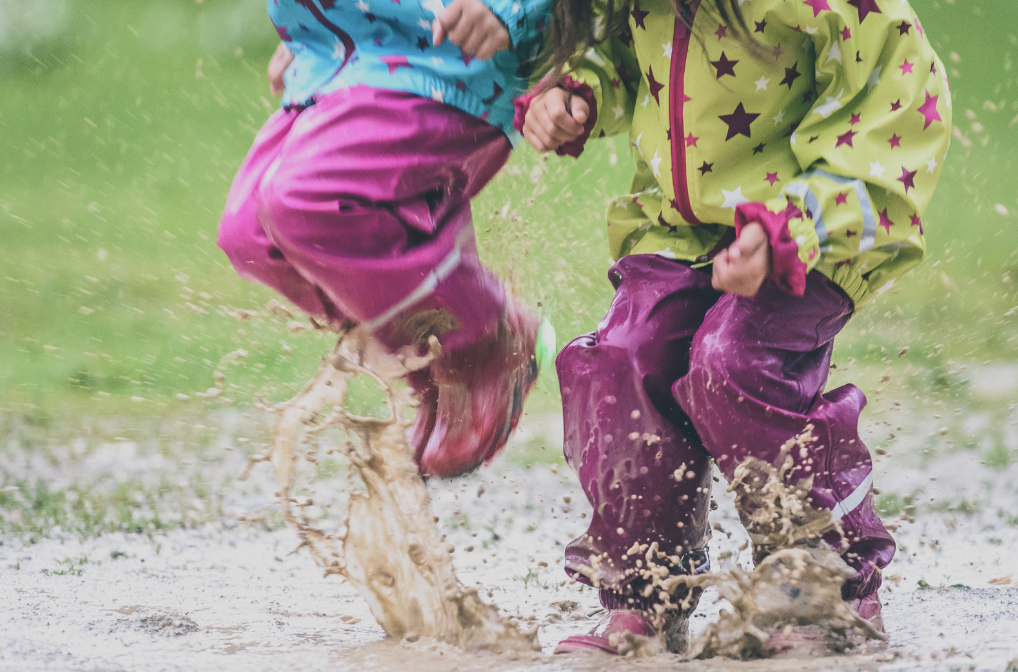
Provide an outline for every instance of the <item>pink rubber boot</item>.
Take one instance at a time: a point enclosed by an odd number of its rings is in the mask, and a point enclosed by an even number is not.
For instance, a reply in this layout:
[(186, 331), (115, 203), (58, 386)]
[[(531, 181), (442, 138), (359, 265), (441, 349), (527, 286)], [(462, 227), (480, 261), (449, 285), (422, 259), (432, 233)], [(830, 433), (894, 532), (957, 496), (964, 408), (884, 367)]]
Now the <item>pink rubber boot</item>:
[[(447, 477), (460, 475), (491, 459), (504, 447), (521, 416), (524, 401), (537, 376), (538, 369), (535, 352), (538, 329), (538, 321), (519, 304), (510, 300), (507, 307), (507, 315), (500, 324), (496, 335), (467, 347), (444, 353), (441, 359), (432, 365), (431, 371), (437, 392), (434, 423), (428, 417), (415, 424), (410, 434), (422, 441), (415, 446), (419, 463), (424, 474)], [(429, 408), (422, 405), (421, 414)]]
[(585, 635), (574, 635), (561, 640), (555, 650), (555, 654), (585, 652), (599, 652), (618, 656), (617, 644), (620, 638), (627, 634), (645, 637), (655, 637), (658, 633), (646, 611), (637, 610), (619, 609), (607, 611), (595, 628)]

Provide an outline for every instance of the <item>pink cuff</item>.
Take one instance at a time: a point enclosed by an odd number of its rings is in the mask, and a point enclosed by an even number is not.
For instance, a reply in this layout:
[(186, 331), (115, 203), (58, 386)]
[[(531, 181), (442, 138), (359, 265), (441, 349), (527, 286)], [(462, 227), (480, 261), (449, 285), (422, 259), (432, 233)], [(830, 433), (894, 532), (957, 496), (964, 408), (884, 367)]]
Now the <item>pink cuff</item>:
[(796, 296), (803, 296), (806, 285), (807, 265), (800, 260), (798, 254), (798, 245), (791, 237), (788, 224), (791, 219), (803, 217), (801, 210), (790, 202), (783, 213), (773, 213), (762, 203), (751, 202), (739, 205), (736, 209), (735, 220), (736, 235), (740, 235), (742, 230), (748, 225), (754, 223), (760, 224), (766, 231), (771, 246), (771, 269), (769, 277), (783, 291)]
[[(597, 108), (594, 93), (589, 85), (576, 81), (568, 75), (556, 86), (581, 97), (588, 103), (589, 114), (581, 135), (572, 141), (561, 145), (556, 152), (559, 156), (570, 156), (575, 158), (580, 156), (597, 120)], [(514, 115), (513, 126), (517, 131), (522, 132), (528, 110), (533, 99), (545, 89), (540, 85), (545, 83), (543, 79), (541, 83), (530, 91), (514, 100)]]

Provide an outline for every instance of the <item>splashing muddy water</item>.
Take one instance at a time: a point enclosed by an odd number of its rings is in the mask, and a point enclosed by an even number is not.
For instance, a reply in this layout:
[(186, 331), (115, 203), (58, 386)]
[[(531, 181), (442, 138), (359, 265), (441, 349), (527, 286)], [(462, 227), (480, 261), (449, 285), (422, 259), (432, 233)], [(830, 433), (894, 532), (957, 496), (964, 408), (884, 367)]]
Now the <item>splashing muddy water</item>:
[[(369, 337), (356, 330), (346, 333), (306, 388), (291, 400), (269, 409), (279, 415), (269, 450), (251, 462), (272, 461), (282, 513), (326, 574), (346, 578), (366, 601), (374, 617), (390, 637), (412, 642), (425, 638), (452, 644), (466, 650), (515, 651), (540, 650), (536, 631), (525, 633), (503, 618), (472, 589), (465, 588), (456, 577), (450, 547), (439, 532), (427, 490), (405, 438), (409, 425), (408, 410), (416, 405), (408, 388), (393, 385), (410, 371), (422, 369), (441, 353), (437, 340), (425, 356), (391, 355)], [(663, 555), (654, 545), (632, 550), (646, 556), (644, 597), (658, 590), (663, 600), (657, 616), (662, 638), (625, 637), (617, 642), (621, 655), (644, 658), (680, 646), (690, 658), (755, 658), (781, 652), (781, 643), (804, 633), (826, 650), (843, 651), (867, 639), (885, 638), (842, 601), (840, 589), (853, 570), (819, 538), (838, 525), (827, 511), (814, 510), (807, 501), (812, 479), (788, 484), (789, 451), (811, 440), (809, 429), (784, 447), (777, 467), (751, 457), (738, 467), (730, 487), (760, 559), (752, 572), (738, 567), (729, 552), (721, 555), (722, 570), (701, 576), (673, 576), (654, 568)], [(316, 500), (330, 495), (321, 488), (337, 482), (299, 477), (301, 462), (314, 464), (336, 452), (352, 465), (344, 514), (340, 526), (325, 525), (323, 508)], [(689, 614), (707, 587), (714, 587), (731, 606), (687, 645), (684, 630), (677, 638), (669, 635), (676, 613)], [(357, 375), (372, 379), (384, 393), (389, 416), (385, 418), (357, 415), (347, 409), (347, 389)], [(352, 440), (324, 450), (315, 438), (330, 428), (341, 428)]]
[[(276, 474), (280, 506), (287, 522), (297, 530), (302, 542), (327, 573), (342, 576), (355, 587), (368, 604), (374, 617), (390, 637), (411, 641), (430, 638), (471, 650), (511, 651), (540, 650), (536, 630), (527, 634), (498, 615), (496, 608), (483, 602), (475, 590), (464, 587), (456, 577), (449, 545), (439, 533), (431, 507), (430, 497), (405, 438), (409, 425), (407, 410), (415, 405), (410, 390), (392, 384), (408, 372), (426, 367), (441, 351), (434, 338), (427, 356), (393, 356), (368, 336), (354, 330), (343, 335), (335, 349), (300, 395), (270, 410), (280, 414), (268, 452), (252, 461), (271, 461)], [(330, 532), (319, 518), (313, 479), (301, 484), (298, 475), (301, 460), (316, 464), (320, 456), (314, 437), (330, 427), (343, 428), (353, 440), (324, 452), (339, 453), (349, 461), (365, 492), (350, 493), (341, 527)], [(350, 380), (359, 375), (373, 380), (385, 394), (389, 418), (354, 415), (347, 410), (347, 391)]]
[[(752, 572), (737, 566), (730, 551), (721, 554), (721, 571), (694, 577), (680, 576), (665, 578), (659, 585), (668, 595), (692, 595), (712, 585), (734, 610), (722, 610), (719, 620), (708, 625), (690, 645), (687, 655), (696, 659), (723, 656), (743, 659), (804, 652), (841, 652), (855, 647), (868, 639), (886, 641), (886, 637), (842, 600), (841, 587), (855, 572), (821, 537), (838, 526), (830, 511), (814, 509), (807, 499), (812, 487), (813, 476), (791, 483), (788, 475), (794, 464), (789, 452), (813, 441), (811, 426), (783, 446), (775, 466), (750, 456), (736, 468), (729, 490), (734, 493), (736, 507), (755, 549), (756, 563)], [(688, 611), (688, 603), (678, 605)]]

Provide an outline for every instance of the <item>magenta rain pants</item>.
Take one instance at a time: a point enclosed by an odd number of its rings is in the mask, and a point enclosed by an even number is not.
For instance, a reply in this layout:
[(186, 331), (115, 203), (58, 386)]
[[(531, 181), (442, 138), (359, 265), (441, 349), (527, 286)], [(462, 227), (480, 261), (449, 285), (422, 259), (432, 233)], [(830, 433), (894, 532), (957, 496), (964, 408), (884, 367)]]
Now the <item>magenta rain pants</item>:
[[(817, 440), (806, 457), (793, 450), (797, 466), (789, 475), (796, 480), (807, 477), (807, 464), (817, 473), (811, 494), (813, 506), (831, 509), (843, 527), (844, 539), (834, 532), (825, 537), (857, 572), (842, 589), (846, 600), (874, 593), (896, 546), (877, 516), (873, 502), (871, 456), (858, 435), (858, 420), (866, 397), (852, 384), (824, 394), (834, 339), (853, 313), (852, 301), (820, 273), (809, 273), (804, 297), (794, 297), (767, 280), (756, 297), (749, 299), (714, 291), (709, 273), (653, 254), (624, 257), (608, 272), (617, 294), (595, 332), (576, 339), (564, 348), (556, 360), (564, 407), (566, 459), (575, 470), (594, 511), (587, 532), (566, 548), (566, 571), (578, 580), (601, 588), (602, 604), (611, 609), (642, 602), (631, 597), (641, 587), (637, 568), (642, 554), (626, 555), (633, 544), (658, 542), (660, 550), (683, 558), (673, 572), (705, 571), (711, 477), (710, 457), (729, 480), (740, 461), (751, 455), (773, 463), (783, 445), (811, 425)], [(696, 477), (677, 479), (672, 474), (683, 466)]]
[(303, 310), (337, 325), (347, 319), (367, 326), (392, 349), (410, 342), (410, 335), (393, 326), (393, 320), (408, 310), (444, 309), (454, 316), (459, 327), (443, 336), (443, 346), (452, 352), (494, 332), (506, 306), (503, 284), (479, 264), (469, 202), (506, 162), (512, 147), (502, 131), (455, 108), (412, 94), (359, 86), (326, 95), (310, 108), (277, 111), (263, 127), (234, 181), (219, 231), (219, 244), (242, 277), (271, 286)]

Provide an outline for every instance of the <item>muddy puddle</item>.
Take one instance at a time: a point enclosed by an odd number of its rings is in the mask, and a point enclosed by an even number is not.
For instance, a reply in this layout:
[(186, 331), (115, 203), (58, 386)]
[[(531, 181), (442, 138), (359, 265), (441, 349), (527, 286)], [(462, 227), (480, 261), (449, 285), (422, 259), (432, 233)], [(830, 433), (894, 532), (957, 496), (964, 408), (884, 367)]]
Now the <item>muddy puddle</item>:
[[(143, 533), (107, 533), (86, 539), (57, 530), (45, 539), (0, 537), (0, 670), (218, 670), (244, 672), (292, 667), (304, 670), (408, 672), (527, 670), (923, 670), (1004, 672), (1018, 664), (1018, 511), (1018, 464), (990, 471), (977, 453), (958, 452), (931, 459), (878, 458), (877, 482), (884, 491), (909, 494), (900, 510), (887, 514), (900, 547), (881, 592), (889, 639), (822, 659), (738, 662), (721, 658), (690, 661), (668, 653), (621, 661), (596, 656), (556, 657), (550, 653), (558, 639), (590, 630), (602, 614), (595, 593), (567, 581), (561, 567), (564, 544), (584, 530), (589, 512), (574, 476), (561, 464), (527, 463), (518, 456), (530, 448), (518, 445), (489, 467), (461, 479), (429, 482), (416, 491), (419, 503), (428, 502), (438, 522), (408, 531), (403, 549), (408, 555), (414, 534), (428, 534), (447, 555), (442, 569), (455, 579), (459, 596), (471, 592), (520, 632), (537, 632), (542, 651), (470, 652), (423, 635), (414, 643), (388, 636), (356, 583), (329, 569), (331, 560), (350, 558), (347, 547), (333, 557), (325, 545), (319, 556), (289, 525), (237, 523), (239, 514), (227, 513), (216, 521), (180, 529)], [(342, 465), (348, 446), (329, 430), (295, 440), (294, 452), (314, 457), (296, 461), (290, 511), (335, 544), (351, 530), (345, 514), (351, 495), (367, 496), (368, 486)], [(720, 576), (738, 577), (753, 587), (752, 545), (734, 509), (734, 495), (717, 488), (711, 522), (721, 528), (709, 547)], [(26, 456), (24, 466), (56, 482), (70, 477), (99, 478), (111, 464), (133, 468), (123, 443), (80, 460), (56, 456), (42, 468)], [(246, 482), (221, 480), (226, 511), (250, 511), (274, 502), (277, 489), (274, 467), (258, 463)], [(706, 641), (740, 598), (722, 583), (707, 586), (691, 621), (691, 637)], [(242, 451), (224, 451), (216, 464), (169, 460), (157, 466), (136, 448), (147, 474), (184, 478), (192, 468), (207, 474), (240, 474), (246, 465)], [(521, 437), (554, 446), (555, 417), (524, 417)], [(21, 469), (22, 456), (7, 452), (4, 469)], [(335, 404), (321, 407), (322, 421), (335, 410)], [(361, 566), (374, 567), (395, 561), (382, 558)]]

